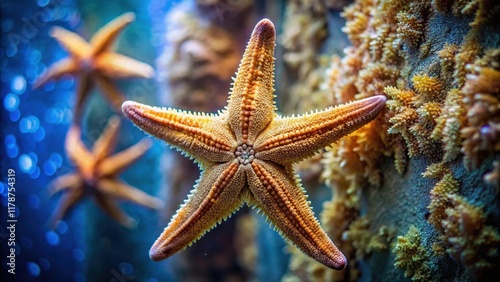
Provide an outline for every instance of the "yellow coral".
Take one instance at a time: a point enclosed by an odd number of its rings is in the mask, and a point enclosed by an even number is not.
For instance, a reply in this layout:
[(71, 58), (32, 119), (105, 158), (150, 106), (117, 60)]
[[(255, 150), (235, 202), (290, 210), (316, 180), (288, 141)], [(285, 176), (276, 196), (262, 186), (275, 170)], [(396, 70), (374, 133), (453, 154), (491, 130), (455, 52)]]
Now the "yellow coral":
[(464, 139), (461, 150), (464, 154), (464, 163), (468, 169), (474, 169), (484, 161), (489, 156), (493, 154), (500, 154), (500, 102), (498, 98), (500, 94), (500, 71), (485, 67), (470, 67), (471, 71), (467, 76), (467, 81), (462, 90), (465, 95), (464, 101), (469, 108), (467, 114), (467, 124), (461, 130), (461, 137)]
[(437, 124), (432, 133), (431, 138), (436, 139), (441, 139), (445, 153), (443, 157), (444, 161), (450, 161), (456, 158), (460, 152), (462, 138), (460, 130), (464, 125), (466, 121), (466, 110), (463, 101), (463, 93), (457, 89), (453, 89), (448, 92), (442, 114), (437, 119)]
[(412, 77), (413, 85), (417, 93), (425, 96), (420, 99), (422, 102), (427, 101), (438, 101), (442, 100), (442, 92), (443, 88), (441, 80), (440, 82), (436, 77), (431, 77), (425, 74), (419, 74), (421, 75), (416, 75)]
[(447, 253), (459, 260), (472, 272), (479, 278), (483, 271), (493, 268), (497, 264), (500, 257), (499, 249), (500, 245), (500, 235), (492, 226), (486, 225), (486, 216), (483, 211), (482, 207), (473, 205), (466, 201), (463, 197), (456, 195), (450, 195), (449, 197), (452, 207), (446, 209), (446, 213), (447, 217), (442, 221), (442, 227), (444, 231), (444, 236), (450, 245), (447, 249)]
[(443, 48), (439, 51), (437, 53), (438, 55), (441, 59), (440, 64), (441, 62), (442, 72), (444, 73), (453, 70), (453, 68), (455, 64), (455, 57), (459, 51), (459, 47), (455, 44), (452, 44), (446, 43)]
[(356, 251), (356, 258), (363, 258), (369, 255), (374, 251), (380, 251), (387, 250), (390, 241), (394, 235), (394, 229), (384, 226), (380, 227), (376, 233), (370, 231), (370, 223), (368, 218), (364, 217), (360, 217), (349, 225), (349, 229), (346, 231), (344, 231), (342, 236), (344, 241), (351, 244)]
[(450, 171), (449, 173), (448, 171), (434, 187), (430, 192), (431, 201), (428, 207), (430, 214), (428, 220), (438, 231), (443, 232), (443, 228), (441, 224), (442, 220), (447, 217), (445, 210), (451, 206), (451, 203), (448, 196), (458, 193), (459, 183), (453, 176)]
[(397, 14), (398, 24), (397, 37), (406, 42), (412, 46), (418, 46), (424, 38), (425, 32), (425, 19), (419, 9), (412, 8), (418, 6), (416, 2), (411, 4), (412, 10), (419, 10), (417, 11), (402, 11)]
[(436, 163), (429, 165), (424, 173), (422, 173), (422, 176), (428, 178), (441, 178), (444, 174), (449, 173), (451, 172), (449, 168), (442, 162), (438, 162), (440, 163)]
[(411, 281), (430, 281), (435, 280), (431, 275), (433, 270), (429, 260), (430, 255), (422, 243), (420, 231), (413, 225), (411, 225), (406, 235), (397, 237), (397, 242), (392, 250), (396, 254), (394, 266), (400, 269), (404, 270), (404, 276), (413, 280)]

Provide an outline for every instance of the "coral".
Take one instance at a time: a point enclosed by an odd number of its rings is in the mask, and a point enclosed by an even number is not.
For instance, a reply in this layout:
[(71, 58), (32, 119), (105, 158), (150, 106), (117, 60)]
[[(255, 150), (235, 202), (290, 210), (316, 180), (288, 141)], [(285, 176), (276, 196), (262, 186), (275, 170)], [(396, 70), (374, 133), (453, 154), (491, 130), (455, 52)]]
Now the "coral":
[[(496, 155), (500, 153), (500, 102), (498, 98), (500, 94), (500, 71), (487, 67), (477, 66), (477, 62), (475, 67), (471, 66), (467, 68), (471, 71), (466, 75), (466, 82), (462, 90), (464, 94), (464, 102), (468, 107), (466, 124), (461, 130), (461, 135), (464, 140), (462, 146), (461, 150), (464, 154), (464, 164), (469, 169), (474, 169), (489, 156), (493, 154)], [(495, 51), (500, 53), (500, 48)]]
[(441, 59), (440, 63), (442, 68), (441, 67), (441, 72), (444, 73), (453, 70), (453, 66), (455, 65), (455, 58), (458, 52), (459, 52), (459, 48), (460, 47), (455, 44), (445, 43), (445, 44), (441, 50), (437, 52), (437, 54)]
[(375, 251), (377, 252), (387, 250), (390, 241), (394, 235), (394, 230), (386, 226), (381, 226), (375, 233), (370, 230), (370, 223), (368, 218), (364, 217), (360, 217), (349, 225), (348, 230), (343, 232), (342, 236), (344, 241), (351, 244), (355, 250), (355, 254), (356, 258), (363, 258)]
[(441, 86), (438, 80), (432, 77), (425, 75), (415, 75), (412, 80), (417, 93), (411, 90), (401, 90), (397, 88), (388, 86), (384, 89), (386, 94), (393, 99), (388, 101), (387, 105), (390, 110), (394, 111), (395, 115), (388, 121), (393, 125), (389, 128), (388, 132), (392, 134), (400, 134), (405, 140), (408, 151), (410, 157), (420, 154), (431, 155), (436, 152), (432, 149), (436, 146), (436, 142), (430, 138), (432, 131), (441, 112), (441, 104), (434, 99), (440, 96)]
[(491, 226), (486, 224), (486, 216), (483, 211), (481, 206), (475, 206), (466, 201), (463, 197), (456, 195), (450, 195), (448, 198), (452, 205), (450, 208), (446, 209), (446, 218), (442, 220), (442, 226), (446, 240), (450, 245), (446, 250), (447, 253), (454, 257), (467, 267), (468, 270), (476, 275), (476, 278), (480, 278), (484, 271), (491, 269), (500, 262), (500, 257), (499, 249), (500, 245), (500, 236), (497, 230)]
[(466, 110), (463, 101), (463, 93), (455, 88), (448, 92), (442, 113), (436, 120), (437, 124), (432, 133), (430, 138), (441, 140), (443, 144), (444, 154), (443, 161), (451, 161), (458, 157), (462, 141), (460, 130), (464, 125), (466, 121)]
[(428, 10), (427, 4), (424, 0), (420, 2), (412, 2), (409, 6), (409, 11), (400, 11), (397, 15), (398, 24), (397, 33), (397, 37), (412, 46), (417, 47), (424, 39), (427, 20), (426, 10)]
[(430, 213), (428, 218), (428, 222), (432, 224), (438, 231), (443, 232), (443, 228), (441, 224), (442, 220), (447, 217), (446, 211), (452, 204), (449, 199), (449, 195), (454, 195), (458, 193), (459, 183), (453, 176), (450, 172), (446, 172), (443, 176), (430, 192), (430, 196), (431, 200), (428, 208)]
[(394, 246), (393, 250), (396, 256), (394, 266), (400, 269), (404, 270), (404, 276), (413, 280), (411, 281), (432, 281), (437, 280), (430, 274), (434, 271), (430, 262), (430, 255), (426, 248), (422, 242), (422, 237), (420, 231), (413, 225), (411, 225), (407, 233), (403, 236), (398, 236), (396, 244)]

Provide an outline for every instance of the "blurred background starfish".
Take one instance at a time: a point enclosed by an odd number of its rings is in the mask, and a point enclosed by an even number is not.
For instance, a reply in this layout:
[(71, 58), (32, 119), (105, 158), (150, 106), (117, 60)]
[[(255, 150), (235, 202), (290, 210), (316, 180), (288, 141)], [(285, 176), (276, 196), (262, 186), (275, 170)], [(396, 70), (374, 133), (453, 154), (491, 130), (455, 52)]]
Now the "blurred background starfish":
[(57, 40), (61, 46), (67, 50), (70, 56), (55, 63), (36, 79), (33, 85), (34, 89), (41, 86), (50, 80), (56, 80), (67, 74), (78, 76), (79, 80), (75, 110), (74, 120), (78, 122), (82, 115), (83, 105), (95, 83), (100, 87), (105, 97), (117, 112), (121, 112), (120, 108), (124, 99), (121, 93), (113, 83), (112, 78), (130, 78), (134, 77), (145, 78), (151, 78), (154, 74), (154, 70), (151, 66), (131, 58), (112, 51), (113, 44), (122, 30), (135, 19), (135, 14), (130, 12), (124, 14), (110, 22), (99, 30), (96, 33), (88, 43), (82, 37), (75, 33), (60, 27), (53, 27), (50, 31), (50, 36)]
[(51, 225), (54, 229), (67, 211), (89, 194), (104, 211), (121, 224), (130, 228), (134, 226), (134, 220), (120, 210), (113, 198), (124, 199), (152, 209), (159, 209), (162, 205), (160, 200), (118, 179), (118, 175), (132, 164), (150, 148), (151, 144), (149, 140), (145, 139), (121, 152), (111, 155), (116, 143), (120, 124), (119, 118), (115, 116), (109, 122), (99, 139), (95, 141), (91, 151), (88, 150), (81, 140), (81, 128), (74, 123), (67, 134), (65, 146), (66, 153), (76, 167), (75, 171), (56, 178), (51, 184), (51, 194), (65, 192), (51, 220)]

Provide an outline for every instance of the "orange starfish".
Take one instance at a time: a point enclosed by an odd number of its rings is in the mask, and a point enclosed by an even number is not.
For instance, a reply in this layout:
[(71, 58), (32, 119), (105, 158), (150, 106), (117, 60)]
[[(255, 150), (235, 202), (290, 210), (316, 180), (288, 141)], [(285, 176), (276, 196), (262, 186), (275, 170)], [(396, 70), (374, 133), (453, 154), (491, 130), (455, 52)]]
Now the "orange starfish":
[(75, 108), (75, 120), (78, 121), (81, 117), (84, 103), (95, 82), (103, 91), (104, 95), (118, 112), (124, 99), (120, 92), (112, 82), (112, 78), (129, 78), (133, 77), (148, 78), (154, 76), (154, 71), (152, 67), (129, 57), (111, 51), (114, 42), (121, 31), (131, 22), (135, 19), (134, 13), (126, 13), (115, 19), (99, 30), (90, 41), (90, 44), (77, 34), (60, 27), (53, 27), (50, 31), (50, 35), (58, 41), (60, 45), (68, 51), (70, 56), (55, 63), (36, 79), (33, 85), (34, 89), (53, 79), (57, 80), (66, 74), (78, 75), (80, 80), (78, 85), (77, 100)]
[(102, 135), (94, 144), (91, 153), (80, 140), (81, 128), (74, 123), (67, 134), (65, 146), (66, 153), (76, 167), (76, 171), (58, 177), (51, 184), (51, 195), (63, 190), (64, 194), (50, 223), (54, 228), (69, 209), (86, 196), (90, 195), (103, 210), (120, 223), (128, 227), (133, 227), (134, 221), (120, 210), (112, 198), (118, 198), (126, 200), (154, 209), (159, 209), (162, 205), (160, 200), (147, 194), (140, 190), (128, 185), (117, 178), (119, 174), (133, 163), (147, 151), (151, 145), (150, 140), (144, 140), (125, 150), (114, 155), (110, 156), (115, 145), (120, 123), (119, 117), (114, 117), (109, 122)]
[(295, 117), (282, 117), (277, 114), (273, 99), (273, 86), (275, 30), (271, 21), (264, 19), (256, 25), (241, 62), (230, 96), (227, 108), (216, 115), (184, 112), (173, 109), (162, 109), (127, 101), (122, 106), (123, 113), (143, 130), (169, 143), (194, 159), (204, 172), (188, 199), (176, 213), (167, 227), (151, 248), (150, 255), (153, 260), (162, 260), (190, 245), (213, 227), (228, 217), (245, 203), (258, 208), (268, 217), (283, 237), (288, 239), (306, 254), (329, 267), (340, 270), (346, 266), (346, 259), (329, 238), (315, 217), (298, 177), (293, 170), (292, 164), (315, 154), (321, 149), (377, 117), (385, 105), (386, 96), (377, 96)]

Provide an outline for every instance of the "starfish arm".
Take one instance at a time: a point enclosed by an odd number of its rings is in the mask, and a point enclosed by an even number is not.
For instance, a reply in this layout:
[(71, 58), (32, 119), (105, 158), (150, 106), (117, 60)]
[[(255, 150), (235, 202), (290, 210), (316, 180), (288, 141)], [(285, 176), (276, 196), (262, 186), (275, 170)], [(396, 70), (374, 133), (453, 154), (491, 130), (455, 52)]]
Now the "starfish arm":
[[(252, 169), (248, 170), (247, 172), (250, 191), (253, 195), (258, 206), (267, 216), (278, 229), (281, 235), (288, 239), (306, 254), (318, 261), (331, 268), (339, 270), (345, 268), (347, 262), (345, 257), (329, 238), (316, 219), (306, 198), (305, 193), (297, 179), (284, 168), (265, 162), (258, 160), (254, 160), (251, 165)], [(291, 166), (287, 170), (291, 172)]]
[(49, 191), (50, 195), (53, 195), (61, 191), (66, 190), (71, 190), (75, 188), (80, 184), (81, 184), (83, 180), (79, 176), (79, 174), (75, 172), (71, 172), (58, 177), (52, 181), (49, 185)]
[(68, 131), (65, 142), (65, 149), (66, 153), (69, 158), (82, 174), (86, 175), (90, 175), (94, 164), (94, 157), (88, 150), (81, 140), (81, 130), (80, 125), (72, 124)]
[(79, 123), (83, 115), (84, 104), (86, 100), (89, 95), (90, 91), (93, 86), (93, 80), (90, 74), (86, 73), (83, 73), (80, 78), (78, 82), (77, 97), (77, 99), (75, 107), (74, 121), (75, 123)]
[(149, 65), (139, 61), (123, 55), (115, 53), (109, 52), (105, 52), (96, 57), (94, 64), (95, 69), (104, 75), (109, 77), (118, 78), (132, 78), (136, 77), (141, 78), (150, 78), (154, 76), (154, 69)]
[(84, 190), (80, 182), (80, 186), (75, 189), (68, 190), (68, 192), (64, 193), (57, 206), (56, 210), (50, 220), (50, 228), (55, 229), (58, 223), (71, 208), (84, 197)]
[(60, 45), (69, 52), (71, 56), (72, 56), (78, 60), (85, 60), (91, 55), (92, 49), (91, 45), (82, 38), (82, 37), (75, 33), (60, 27), (55, 26), (50, 29), (49, 34), (52, 37), (57, 40)]
[(267, 160), (282, 164), (296, 162), (313, 155), (321, 149), (359, 128), (377, 117), (384, 107), (386, 99), (385, 96), (379, 95), (327, 109), (323, 111), (312, 113), (297, 117), (279, 118), (273, 120), (273, 124), (260, 135), (255, 143), (254, 148), (256, 152), (256, 158)]
[(99, 190), (108, 195), (113, 197), (117, 197), (152, 209), (159, 209), (162, 205), (161, 200), (150, 195), (117, 179), (109, 179), (106, 178), (99, 180), (96, 186)]
[(43, 85), (50, 80), (56, 80), (60, 79), (63, 75), (68, 74), (73, 74), (77, 72), (79, 68), (77, 63), (71, 58), (65, 58), (55, 63), (51, 66), (34, 81), (33, 86), (33, 90)]
[(96, 74), (95, 73), (95, 78), (97, 85), (101, 88), (105, 98), (108, 100), (114, 109), (116, 111), (120, 112), (121, 106), (125, 99), (124, 97), (118, 89), (114, 84), (111, 79), (102, 75)]
[(113, 44), (116, 40), (118, 36), (123, 30), (129, 24), (135, 20), (135, 14), (131, 12), (128, 12), (116, 18), (97, 31), (92, 38), (90, 42), (93, 47), (93, 54), (96, 55), (102, 52), (107, 51), (111, 48)]
[(244, 174), (241, 170), (238, 162), (234, 161), (208, 167), (203, 173), (197, 186), (188, 199), (175, 214), (167, 227), (153, 245), (150, 251), (150, 257), (156, 261), (164, 259), (185, 248), (190, 245), (223, 220), (227, 218), (243, 204), (240, 194), (244, 186), (245, 182)]
[(144, 131), (167, 142), (190, 156), (195, 158), (200, 162), (208, 161), (217, 163), (229, 161), (235, 158), (232, 149), (236, 146), (233, 135), (224, 123), (212, 115), (208, 115), (196, 113), (189, 113), (172, 109), (157, 108), (130, 101), (126, 101), (122, 106), (122, 110), (127, 118), (128, 118)]
[(99, 192), (95, 192), (93, 197), (97, 205), (102, 209), (112, 218), (124, 226), (131, 228), (135, 227), (136, 223), (134, 219), (125, 214), (118, 206), (115, 201), (106, 194)]
[(97, 169), (97, 174), (102, 177), (119, 174), (131, 165), (138, 159), (145, 154), (145, 153), (151, 146), (151, 141), (145, 138), (138, 143), (118, 153), (102, 160)]
[(116, 144), (116, 139), (117, 141), (120, 125), (120, 117), (114, 116), (109, 119), (108, 123), (100, 137), (97, 139), (93, 145), (92, 150), (94, 157), (97, 161), (101, 161), (111, 154)]
[(274, 26), (269, 20), (265, 19), (259, 22), (254, 29), (250, 40), (246, 48), (243, 58), (241, 62), (231, 91), (227, 109), (229, 115), (228, 122), (230, 127), (235, 134), (238, 143), (248, 143), (251, 145), (258, 133), (264, 129), (271, 121), (274, 116), (275, 107), (273, 99), (274, 61), (273, 55), (276, 36)]

